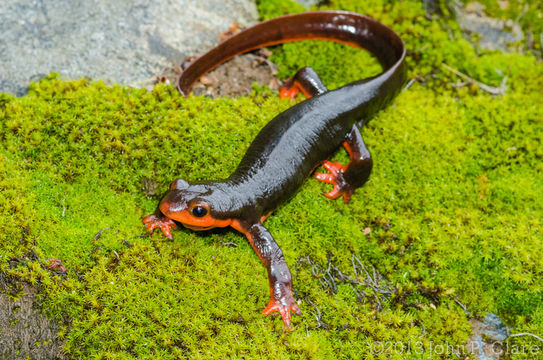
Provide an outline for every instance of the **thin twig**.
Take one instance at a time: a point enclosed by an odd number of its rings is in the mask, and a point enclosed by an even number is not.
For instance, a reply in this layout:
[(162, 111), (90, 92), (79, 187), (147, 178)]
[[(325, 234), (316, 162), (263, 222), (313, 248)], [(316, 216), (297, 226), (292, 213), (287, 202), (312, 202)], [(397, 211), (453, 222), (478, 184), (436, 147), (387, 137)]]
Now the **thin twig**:
[(316, 329), (317, 328), (322, 328), (320, 327), (327, 328), (329, 327), (329, 325), (325, 323), (320, 319), (322, 319), (322, 315), (320, 311), (316, 305), (307, 297), (304, 300), (314, 307), (318, 314), (312, 313), (316, 319), (317, 325)]
[(106, 228), (105, 228), (101, 230), (94, 236), (92, 240), (95, 241), (97, 241), (101, 236), (103, 232), (111, 228), (108, 228), (110, 227)]
[[(355, 276), (353, 277), (343, 273), (329, 258), (327, 268), (325, 269), (311, 259), (309, 255), (299, 259), (299, 262), (304, 262), (310, 265), (312, 275), (321, 283), (323, 289), (328, 290), (335, 294), (339, 283), (348, 283), (357, 296), (359, 301), (370, 295), (377, 310), (381, 311), (383, 307), (380, 300), (383, 296), (388, 297), (394, 294), (396, 291), (384, 278), (377, 270), (376, 268), (372, 266), (372, 276), (370, 273), (358, 258), (353, 254), (351, 260)], [(368, 294), (358, 286), (362, 285), (372, 290), (373, 294)], [(366, 277), (364, 279), (364, 272)]]
[(354, 260), (355, 262), (355, 256), (353, 252), (352, 257), (352, 259), (351, 259), (354, 272), (354, 276), (357, 277), (358, 277), (356, 266)]
[(238, 245), (237, 243), (233, 242), (229, 241), (231, 242), (224, 242), (219, 245), (224, 246), (226, 247), (229, 246), (233, 247), (237, 247)]
[(509, 337), (514, 337), (527, 336), (531, 336), (537, 339), (542, 342), (543, 342), (543, 338), (540, 337), (534, 334), (525, 332), (524, 333), (520, 333), (514, 334), (509, 335)]
[(407, 84), (404, 88), (403, 91), (405, 91), (409, 89), (416, 80), (416, 78), (412, 78)]
[(525, 16), (525, 14), (529, 11), (529, 7), (528, 4), (525, 4), (523, 11), (518, 15), (514, 21), (515, 24), (519, 24), (521, 18)]
[(441, 64), (443, 68), (451, 72), (465, 80), (470, 83), (478, 85), (482, 90), (487, 92), (493, 95), (501, 95), (505, 94), (506, 87), (507, 75), (505, 75), (499, 87), (493, 87), (480, 82), (443, 63)]
[(464, 311), (467, 315), (468, 314), (470, 313), (465, 305), (461, 303), (458, 299), (458, 297), (455, 297), (454, 302), (455, 300), (455, 303), (459, 305)]
[(155, 77), (150, 78), (133, 82), (127, 85), (130, 87), (138, 87), (141, 85), (149, 83), (156, 81), (156, 77), (157, 79), (156, 75)]
[(371, 279), (371, 277), (369, 273), (368, 272), (365, 267), (357, 257), (354, 254), (352, 255), (354, 260), (356, 260), (361, 268), (365, 273), (368, 279)]
[(34, 259), (38, 261), (38, 262), (42, 268), (46, 269), (46, 267), (41, 260), (33, 248), (32, 250), (31, 248), (30, 253), (34, 258)]

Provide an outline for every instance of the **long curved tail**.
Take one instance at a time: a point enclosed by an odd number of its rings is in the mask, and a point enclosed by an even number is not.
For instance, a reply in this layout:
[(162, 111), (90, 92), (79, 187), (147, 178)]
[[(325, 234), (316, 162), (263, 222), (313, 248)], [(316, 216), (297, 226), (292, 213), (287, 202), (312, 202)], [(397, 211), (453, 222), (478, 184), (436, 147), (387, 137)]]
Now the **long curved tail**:
[(372, 18), (356, 13), (341, 11), (318, 11), (283, 16), (260, 23), (229, 38), (198, 58), (188, 66), (180, 76), (177, 83), (177, 88), (183, 96), (188, 96), (193, 85), (202, 75), (235, 56), (259, 48), (282, 43), (305, 40), (326, 40), (338, 42), (365, 49), (375, 55), (384, 69), (384, 73), (395, 72), (398, 68), (403, 66), (405, 55), (405, 47), (400, 37), (391, 29)]

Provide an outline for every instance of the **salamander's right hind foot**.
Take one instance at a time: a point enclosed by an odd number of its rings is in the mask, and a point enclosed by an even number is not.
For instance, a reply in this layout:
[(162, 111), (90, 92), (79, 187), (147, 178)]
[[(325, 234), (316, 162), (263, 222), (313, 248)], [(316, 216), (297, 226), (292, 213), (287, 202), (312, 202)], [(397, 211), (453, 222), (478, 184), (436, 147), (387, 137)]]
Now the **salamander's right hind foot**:
[(345, 204), (349, 202), (352, 195), (357, 188), (362, 186), (368, 179), (371, 172), (373, 163), (369, 152), (365, 145), (362, 137), (358, 129), (355, 124), (343, 145), (349, 154), (350, 160), (349, 165), (343, 165), (337, 162), (324, 161), (323, 166), (331, 173), (316, 173), (314, 177), (318, 180), (334, 185), (334, 187), (332, 191), (323, 195), (331, 199), (336, 199), (343, 195)]
[(308, 98), (321, 94), (327, 91), (327, 89), (313, 68), (309, 67), (303, 67), (291, 78), (285, 81), (286, 82), (279, 87), (279, 96), (282, 98), (287, 98), (294, 99), (300, 91)]
[(329, 192), (324, 194), (327, 198), (332, 199), (336, 199), (343, 195), (344, 203), (348, 203), (350, 199), (356, 188), (348, 183), (345, 179), (344, 174), (348, 167), (337, 162), (333, 162), (325, 161), (322, 165), (331, 173), (317, 173), (313, 176), (318, 180), (334, 185), (333, 189)]

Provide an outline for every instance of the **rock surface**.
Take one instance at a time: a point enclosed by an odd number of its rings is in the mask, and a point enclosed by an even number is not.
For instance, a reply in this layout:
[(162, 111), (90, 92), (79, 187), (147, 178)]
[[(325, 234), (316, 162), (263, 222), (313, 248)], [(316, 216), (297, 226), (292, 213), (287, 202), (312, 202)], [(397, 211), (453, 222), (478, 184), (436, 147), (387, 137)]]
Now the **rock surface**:
[(322, 2), (321, 0), (296, 0), (294, 1), (304, 6), (307, 10), (311, 10), (311, 6), (315, 6)]
[[(37, 289), (27, 284), (11, 279), (4, 278), (0, 273), (0, 359), (12, 360), (32, 358), (36, 360), (55, 359), (63, 359), (62, 342), (57, 335), (59, 328), (57, 323), (40, 314), (36, 299)], [(11, 300), (15, 293), (17, 301)]]
[(490, 313), (485, 316), (483, 322), (476, 319), (470, 320), (472, 326), (473, 334), (468, 341), (467, 348), (472, 354), (476, 356), (475, 359), (480, 360), (498, 360), (505, 354), (504, 343), (508, 336), (508, 331), (506, 326), (496, 314)]
[(478, 45), (483, 49), (508, 51), (518, 43), (525, 39), (520, 25), (512, 20), (504, 20), (492, 18), (485, 15), (484, 11), (485, 6), (477, 2), (470, 2), (464, 7), (456, 6), (455, 9), (457, 21), (462, 29), (470, 35), (476, 34), (478, 38)]
[(144, 86), (166, 69), (170, 69), (181, 63), (186, 57), (204, 52), (219, 42), (219, 33), (228, 29), (235, 22), (242, 26), (248, 26), (258, 21), (256, 7), (253, 0), (120, 0), (112, 2), (107, 0), (21, 0), (0, 2), (0, 63), (0, 92), (8, 92), (19, 95), (24, 94), (30, 82), (37, 80), (53, 71), (67, 78), (89, 77), (111, 82)]

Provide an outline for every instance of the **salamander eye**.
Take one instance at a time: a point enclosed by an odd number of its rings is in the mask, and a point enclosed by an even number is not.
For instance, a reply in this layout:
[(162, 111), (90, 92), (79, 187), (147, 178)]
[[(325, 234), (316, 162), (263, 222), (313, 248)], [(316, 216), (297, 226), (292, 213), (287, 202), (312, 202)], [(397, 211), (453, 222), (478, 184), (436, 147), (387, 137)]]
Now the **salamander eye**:
[(203, 217), (207, 215), (208, 211), (207, 209), (201, 206), (195, 206), (191, 211), (194, 216), (197, 217)]

